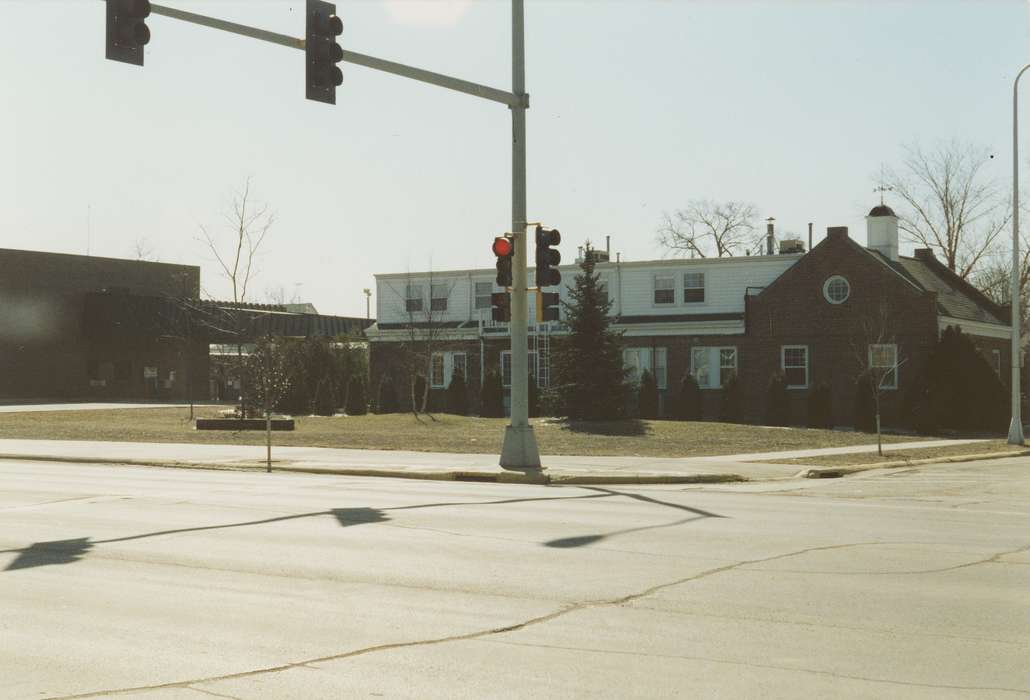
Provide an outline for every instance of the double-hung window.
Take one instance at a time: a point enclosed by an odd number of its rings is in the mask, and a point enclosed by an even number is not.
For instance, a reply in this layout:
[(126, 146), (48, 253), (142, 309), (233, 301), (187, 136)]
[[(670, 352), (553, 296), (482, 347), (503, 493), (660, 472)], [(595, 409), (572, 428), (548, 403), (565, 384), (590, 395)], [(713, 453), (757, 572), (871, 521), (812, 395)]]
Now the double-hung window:
[(897, 346), (893, 344), (870, 344), (869, 349), (869, 366), (880, 389), (897, 389), (898, 385)]
[(430, 376), (431, 382), (431, 386), (436, 387), (444, 387), (444, 357), (443, 353), (434, 353), (431, 358)]
[(656, 382), (658, 389), (663, 390), (667, 388), (667, 348), (661, 347), (635, 347), (623, 349), (623, 364), (627, 371), (627, 380), (631, 383), (639, 383), (645, 370), (652, 374)]
[(449, 386), (455, 375), (459, 372), (467, 382), (466, 367), (466, 352), (439, 352), (432, 355), (430, 367), (430, 383), (433, 388), (445, 388)]
[(683, 299), (684, 303), (703, 303), (705, 300), (705, 277), (704, 273), (685, 273), (683, 277)]
[(781, 367), (785, 377), (788, 389), (804, 389), (808, 387), (809, 381), (809, 355), (807, 346), (795, 345), (781, 346)]
[(733, 347), (692, 347), (691, 352), (691, 372), (701, 389), (719, 389), (737, 373), (737, 349)]
[(439, 284), (435, 283), (431, 285), (431, 303), (430, 307), (432, 311), (446, 311), (448, 307), (448, 300), (450, 289), (449, 284)]
[(421, 312), (423, 309), (423, 285), (413, 284), (406, 285), (405, 300), (405, 308), (407, 312)]
[(654, 292), (653, 300), (655, 305), (675, 304), (675, 277), (668, 275), (656, 275), (654, 278)]
[(493, 286), (491, 282), (474, 282), (475, 302), (475, 309), (492, 309), (491, 297)]

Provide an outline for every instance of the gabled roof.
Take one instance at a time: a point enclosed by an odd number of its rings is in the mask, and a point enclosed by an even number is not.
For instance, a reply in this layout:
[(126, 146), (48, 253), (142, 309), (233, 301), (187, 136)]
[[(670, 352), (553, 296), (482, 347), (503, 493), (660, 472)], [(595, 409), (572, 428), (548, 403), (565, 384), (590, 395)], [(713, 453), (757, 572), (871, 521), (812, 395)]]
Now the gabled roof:
[(937, 260), (929, 249), (916, 250), (916, 256), (911, 258), (900, 256), (897, 261), (890, 261), (881, 257), (886, 263), (927, 291), (937, 292), (938, 313), (956, 318), (1002, 325), (1010, 325), (1004, 309), (986, 297), (978, 290)]

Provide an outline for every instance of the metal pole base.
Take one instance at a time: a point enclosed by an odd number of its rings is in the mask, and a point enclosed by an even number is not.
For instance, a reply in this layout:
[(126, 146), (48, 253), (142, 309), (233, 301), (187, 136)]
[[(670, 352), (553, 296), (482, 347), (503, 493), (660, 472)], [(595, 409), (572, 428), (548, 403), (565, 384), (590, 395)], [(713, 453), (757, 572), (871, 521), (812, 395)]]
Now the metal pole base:
[(1013, 417), (1011, 421), (1008, 436), (1008, 444), (1018, 445), (1023, 446), (1025, 439), (1021, 419)]
[(507, 425), (505, 429), (504, 439), (499, 463), (502, 468), (521, 471), (534, 470), (541, 470), (541, 466), (538, 448), (532, 425), (518, 426)]

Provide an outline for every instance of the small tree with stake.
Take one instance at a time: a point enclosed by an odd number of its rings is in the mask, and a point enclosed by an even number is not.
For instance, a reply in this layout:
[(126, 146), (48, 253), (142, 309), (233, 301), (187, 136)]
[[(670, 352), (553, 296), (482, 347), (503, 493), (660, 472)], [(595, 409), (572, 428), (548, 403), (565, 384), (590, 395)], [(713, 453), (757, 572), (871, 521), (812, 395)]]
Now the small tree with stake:
[(271, 336), (264, 336), (256, 345), (253, 353), (247, 357), (244, 369), (248, 378), (247, 387), (253, 402), (262, 406), (266, 423), (267, 471), (271, 473), (271, 410), (290, 387), (289, 375), (281, 340), (277, 343)]

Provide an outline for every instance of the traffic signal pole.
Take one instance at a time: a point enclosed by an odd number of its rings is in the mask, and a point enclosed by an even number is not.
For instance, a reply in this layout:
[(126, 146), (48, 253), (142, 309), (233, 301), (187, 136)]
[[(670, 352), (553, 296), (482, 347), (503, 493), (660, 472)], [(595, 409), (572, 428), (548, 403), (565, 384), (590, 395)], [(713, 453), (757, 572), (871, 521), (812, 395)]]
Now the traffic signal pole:
[[(528, 340), (526, 170), (526, 110), (530, 103), (525, 89), (524, 16), (524, 0), (512, 0), (512, 91), (508, 92), (457, 78), (346, 50), (342, 52), (342, 61), (449, 89), (473, 96), (507, 105), (512, 113), (512, 231), (515, 247), (511, 304), (511, 420), (506, 429), (499, 464), (505, 468), (519, 470), (538, 470), (540, 466), (539, 454), (533, 430), (528, 419)], [(208, 27), (300, 50), (306, 50), (306, 43), (303, 39), (151, 3), (152, 14)]]
[(533, 470), (540, 468), (540, 458), (534, 433), (528, 419), (528, 329), (527, 262), (528, 257), (526, 187), (526, 106), (524, 56), (524, 17), (523, 0), (512, 0), (512, 72), (513, 94), (521, 99), (512, 107), (512, 230), (515, 246), (510, 328), (511, 344), (510, 424), (506, 427), (500, 458), (500, 466), (510, 469)]

